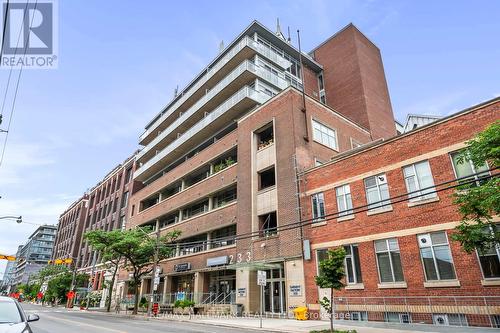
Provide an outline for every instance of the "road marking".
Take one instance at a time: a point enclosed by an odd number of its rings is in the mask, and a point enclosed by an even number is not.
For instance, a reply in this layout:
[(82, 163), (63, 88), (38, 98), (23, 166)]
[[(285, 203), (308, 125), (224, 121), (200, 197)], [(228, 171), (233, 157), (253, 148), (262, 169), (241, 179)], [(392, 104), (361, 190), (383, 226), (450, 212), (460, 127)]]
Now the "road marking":
[(93, 324), (82, 323), (77, 321), (65, 319), (60, 318), (47, 315), (44, 315), (44, 317), (49, 317), (49, 318), (65, 322), (70, 322), (68, 323), (74, 324), (91, 327), (95, 329), (105, 330), (113, 332), (122, 333), (127, 333), (129, 332), (117, 330), (100, 326), (92, 325)]

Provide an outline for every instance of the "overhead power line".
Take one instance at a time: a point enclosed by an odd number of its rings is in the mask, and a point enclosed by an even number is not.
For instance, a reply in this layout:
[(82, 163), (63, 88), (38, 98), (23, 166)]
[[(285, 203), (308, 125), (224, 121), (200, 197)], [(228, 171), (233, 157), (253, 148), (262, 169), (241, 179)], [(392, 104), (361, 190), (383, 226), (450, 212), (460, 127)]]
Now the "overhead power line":
[[(483, 172), (447, 181), (425, 188), (390, 197), (390, 198), (369, 204), (355, 207), (349, 210), (337, 211), (315, 218), (307, 219), (276, 227), (276, 232), (296, 229), (311, 225), (320, 221), (328, 221), (337, 219), (350, 210), (354, 214), (365, 212), (373, 209), (372, 206), (375, 205), (379, 208), (389, 206), (393, 204), (409, 201), (411, 199), (429, 195), (429, 194), (442, 192), (444, 191), (485, 180), (498, 177), (500, 173), (493, 174), (482, 176)], [(262, 234), (262, 230), (258, 230), (233, 236), (223, 237), (211, 239), (210, 242), (214, 242), (232, 240), (237, 241), (257, 237)], [(202, 244), (203, 242), (197, 241), (195, 242), (182, 242), (160, 245), (163, 247), (174, 248), (178, 246), (185, 246)], [(498, 167), (488, 170), (491, 172), (497, 170)], [(470, 179), (476, 176), (479, 178)], [(443, 187), (443, 185), (449, 185)], [(448, 184), (455, 183), (451, 185)]]
[[(2, 164), (4, 159), (4, 157), (7, 143), (10, 132), (10, 129), (16, 104), (19, 87), (21, 77), (24, 66), (24, 62), (22, 62), (19, 71), (15, 88), (14, 95), (12, 102), (11, 110), (7, 127), (1, 155), (0, 156), (0, 168)], [(4, 100), (2, 103), (2, 109), (0, 115), (4, 114), (3, 113), (3, 109), (7, 94), (8, 87), (10, 83), (10, 79), (12, 71), (12, 67), (10, 68), (8, 82), (4, 96)], [(25, 56), (29, 45), (30, 34), (28, 31), (28, 36), (25, 45), (24, 49), (23, 56)], [(31, 29), (34, 20), (35, 14), (33, 13), (29, 26), (29, 30)], [(28, 6), (28, 0), (27, 2), (24, 14), (26, 20), (26, 15), (28, 12), (27, 8)], [(35, 13), (37, 6), (38, 0), (35, 0), (34, 9)], [(18, 44), (22, 29), (21, 28), (19, 33), (17, 42)], [(17, 52), (17, 44), (15, 53)]]

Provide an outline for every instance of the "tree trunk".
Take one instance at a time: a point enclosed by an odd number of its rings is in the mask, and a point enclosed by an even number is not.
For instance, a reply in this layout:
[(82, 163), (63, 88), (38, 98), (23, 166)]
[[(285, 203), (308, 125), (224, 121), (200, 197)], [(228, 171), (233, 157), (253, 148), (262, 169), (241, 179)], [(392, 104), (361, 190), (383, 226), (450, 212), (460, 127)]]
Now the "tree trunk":
[(330, 327), (331, 333), (334, 333), (334, 313), (335, 315), (334, 306), (334, 290), (335, 289), (331, 288), (330, 299)]
[(106, 302), (107, 306), (106, 311), (109, 312), (110, 312), (111, 306), (111, 302), (114, 284), (118, 267), (119, 266), (118, 263), (115, 266), (115, 267), (111, 281), (108, 292), (108, 294)]
[(135, 280), (134, 280), (134, 297), (135, 297), (134, 301), (134, 305), (133, 314), (136, 315), (137, 315), (138, 311), (139, 297), (139, 281)]

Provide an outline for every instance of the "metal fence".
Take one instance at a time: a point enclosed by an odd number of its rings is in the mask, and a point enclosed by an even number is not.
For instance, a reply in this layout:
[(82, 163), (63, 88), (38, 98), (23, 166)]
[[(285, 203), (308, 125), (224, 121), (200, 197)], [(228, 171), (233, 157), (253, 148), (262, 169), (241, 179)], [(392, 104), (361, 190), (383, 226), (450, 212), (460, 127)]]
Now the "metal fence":
[[(428, 324), (452, 326), (475, 326), (500, 328), (500, 296), (409, 296), (407, 297), (334, 297), (336, 318), (346, 320), (377, 321), (391, 322), (403, 324), (410, 323)], [(320, 316), (327, 316), (323, 308)]]

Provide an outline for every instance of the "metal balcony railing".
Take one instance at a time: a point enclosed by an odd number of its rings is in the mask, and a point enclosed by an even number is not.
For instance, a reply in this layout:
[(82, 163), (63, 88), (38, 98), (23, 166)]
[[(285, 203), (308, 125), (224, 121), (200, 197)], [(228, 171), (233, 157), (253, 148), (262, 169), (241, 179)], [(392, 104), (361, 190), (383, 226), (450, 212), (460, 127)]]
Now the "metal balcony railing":
[(287, 69), (292, 64), (288, 60), (272, 51), (268, 48), (249, 37), (246, 36), (232, 48), (212, 67), (207, 69), (205, 75), (201, 78), (184, 94), (176, 101), (168, 106), (164, 112), (140, 137), (140, 141), (144, 140), (151, 133), (168, 117), (181, 105), (205, 84), (212, 77), (244, 48), (248, 46), (274, 63), (284, 69)]
[(245, 86), (233, 95), (223, 103), (181, 135), (156, 155), (138, 168), (134, 174), (134, 179), (141, 175), (152, 166), (161, 160), (166, 156), (185, 143), (189, 140), (201, 130), (212, 123), (222, 115), (227, 112), (233, 107), (244, 99), (249, 98), (260, 104), (261, 104), (268, 100), (271, 97), (255, 90), (247, 86)]
[(255, 75), (281, 89), (285, 89), (289, 84), (285, 79), (285, 75), (279, 76), (262, 67), (257, 66), (252, 62), (246, 59), (231, 72), (214, 86), (211, 90), (190, 107), (190, 108), (174, 121), (137, 154), (137, 160), (153, 149), (159, 143), (169, 135), (184, 122), (191, 117), (201, 108), (224, 89), (232, 82), (242, 75), (244, 72), (248, 71), (255, 74)]

